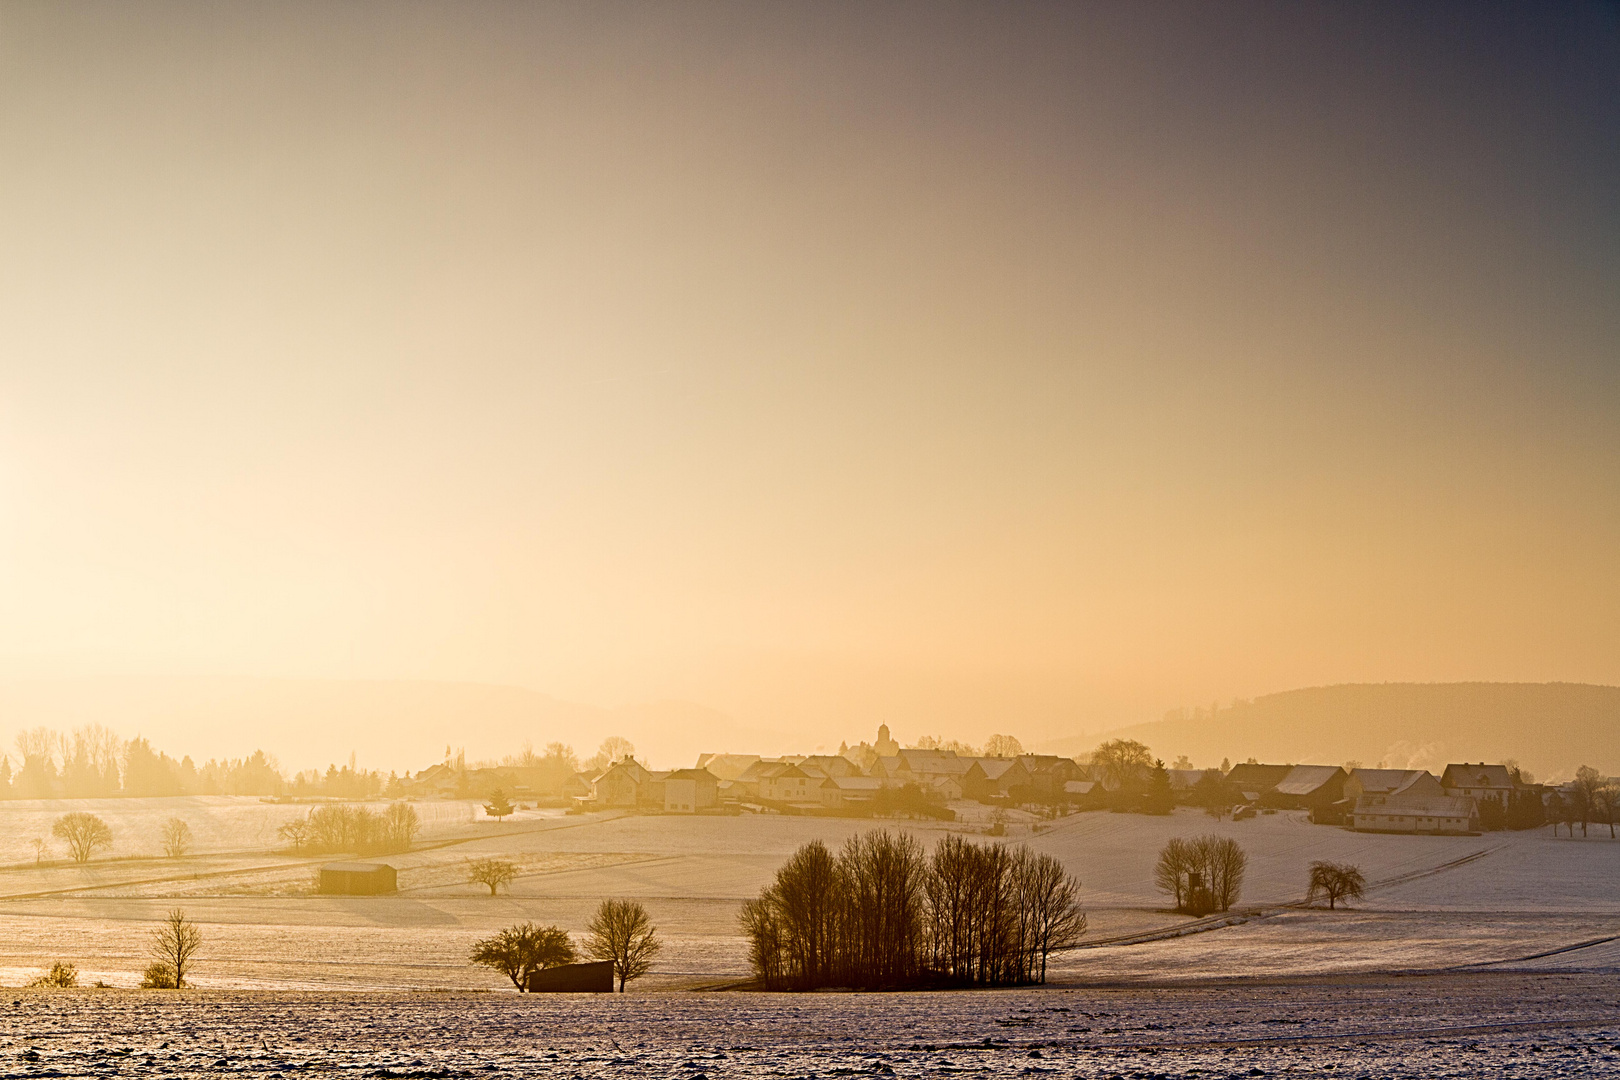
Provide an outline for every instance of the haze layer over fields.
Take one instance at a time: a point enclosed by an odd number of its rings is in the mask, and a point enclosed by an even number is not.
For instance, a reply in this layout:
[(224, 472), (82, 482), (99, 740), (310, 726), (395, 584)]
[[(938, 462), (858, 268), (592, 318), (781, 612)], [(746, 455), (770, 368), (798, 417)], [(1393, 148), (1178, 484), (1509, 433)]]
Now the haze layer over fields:
[[(1065, 4), (36, 4), (0, 3), (0, 676), (320, 679), (508, 685), (605, 710), (687, 701), (693, 710), (659, 717), (712, 741), (738, 727), (815, 744), (889, 725), (977, 742), (999, 730), (1033, 743), (1154, 719), (1171, 707), (1351, 680), (1620, 680), (1620, 440), (1620, 34), (1613, 6)], [(372, 736), (339, 749), (380, 754), (398, 718), (357, 706), (342, 719)], [(188, 712), (173, 741), (198, 748), (241, 719)]]

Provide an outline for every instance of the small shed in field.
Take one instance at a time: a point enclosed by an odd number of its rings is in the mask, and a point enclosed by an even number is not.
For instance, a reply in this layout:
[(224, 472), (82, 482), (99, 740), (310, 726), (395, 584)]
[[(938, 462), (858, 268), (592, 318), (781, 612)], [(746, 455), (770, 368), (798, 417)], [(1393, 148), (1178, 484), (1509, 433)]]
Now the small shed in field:
[(614, 989), (614, 965), (611, 960), (555, 966), (532, 972), (528, 977), (527, 990), (533, 992), (611, 993)]
[(397, 876), (394, 868), (386, 864), (350, 862), (329, 864), (320, 869), (319, 893), (330, 895), (376, 895), (397, 892)]

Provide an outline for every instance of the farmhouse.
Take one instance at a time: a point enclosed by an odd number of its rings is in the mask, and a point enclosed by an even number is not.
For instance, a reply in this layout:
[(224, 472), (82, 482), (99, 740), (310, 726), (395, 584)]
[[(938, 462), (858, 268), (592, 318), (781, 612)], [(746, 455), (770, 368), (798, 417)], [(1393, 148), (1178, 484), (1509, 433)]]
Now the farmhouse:
[(823, 780), (819, 789), (819, 794), (823, 805), (830, 809), (847, 809), (869, 806), (883, 786), (879, 779), (862, 776), (835, 776)]
[(1515, 787), (1513, 777), (1504, 765), (1488, 765), (1482, 762), (1478, 764), (1448, 764), (1439, 782), (1447, 795), (1472, 798), (1476, 800), (1491, 799), (1504, 807), (1508, 805)]
[(715, 807), (719, 804), (718, 782), (715, 776), (705, 768), (675, 770), (661, 777), (663, 811), (671, 813), (691, 813)]
[(1227, 775), (1226, 780), (1246, 801), (1255, 802), (1274, 791), (1293, 769), (1292, 765), (1272, 765), (1249, 762), (1234, 766)]
[(593, 781), (590, 801), (598, 808), (622, 807), (629, 808), (636, 807), (642, 799), (642, 788), (652, 780), (652, 774), (631, 758), (625, 758), (610, 767)]
[(780, 763), (778, 767), (769, 770), (769, 775), (762, 776), (759, 781), (759, 798), (769, 801), (795, 803), (821, 802), (820, 786), (825, 777), (818, 772), (808, 771), (792, 764)]
[(1438, 779), (1426, 770), (1376, 769), (1357, 768), (1350, 770), (1344, 786), (1344, 797), (1353, 801), (1363, 795), (1428, 795), (1437, 796), (1447, 794)]
[(1270, 792), (1262, 796), (1262, 801), (1268, 805), (1286, 809), (1324, 810), (1342, 798), (1346, 775), (1343, 769), (1337, 766), (1302, 765), (1293, 767)]
[(1018, 759), (998, 758), (981, 758), (974, 760), (959, 780), (965, 797), (983, 801), (994, 797), (1010, 795), (1014, 789), (1029, 787), (1031, 776)]
[(328, 864), (320, 869), (318, 892), (325, 895), (377, 895), (397, 892), (397, 877), (395, 869), (390, 864), (350, 862)]
[(1364, 795), (1357, 799), (1352, 813), (1353, 827), (1356, 831), (1444, 834), (1461, 834), (1477, 831), (1477, 809), (1473, 798), (1445, 795)]

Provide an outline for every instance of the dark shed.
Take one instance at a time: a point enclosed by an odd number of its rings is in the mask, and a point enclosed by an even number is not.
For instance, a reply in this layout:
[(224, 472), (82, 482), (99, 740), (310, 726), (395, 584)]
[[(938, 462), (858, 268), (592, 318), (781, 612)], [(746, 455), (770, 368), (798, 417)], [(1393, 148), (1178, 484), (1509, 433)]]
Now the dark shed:
[(354, 862), (328, 864), (320, 869), (319, 893), (333, 895), (378, 895), (397, 891), (397, 877), (395, 869), (387, 864)]
[(562, 992), (611, 993), (614, 988), (614, 967), (612, 960), (556, 966), (539, 970), (530, 974), (527, 987), (529, 992)]

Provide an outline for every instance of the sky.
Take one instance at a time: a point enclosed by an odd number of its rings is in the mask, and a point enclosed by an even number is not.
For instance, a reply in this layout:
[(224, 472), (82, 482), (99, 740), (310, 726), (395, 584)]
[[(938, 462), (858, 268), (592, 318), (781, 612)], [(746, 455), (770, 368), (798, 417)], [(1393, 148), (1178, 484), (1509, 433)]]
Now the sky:
[(759, 730), (855, 739), (883, 720), (902, 734), (1043, 739), (1153, 718), (1174, 707), (1341, 681), (1620, 679), (1620, 15), (1614, 5), (1420, 4), (19, 3), (0, 0), (0, 677), (451, 681), (515, 686), (600, 708), (689, 701)]

